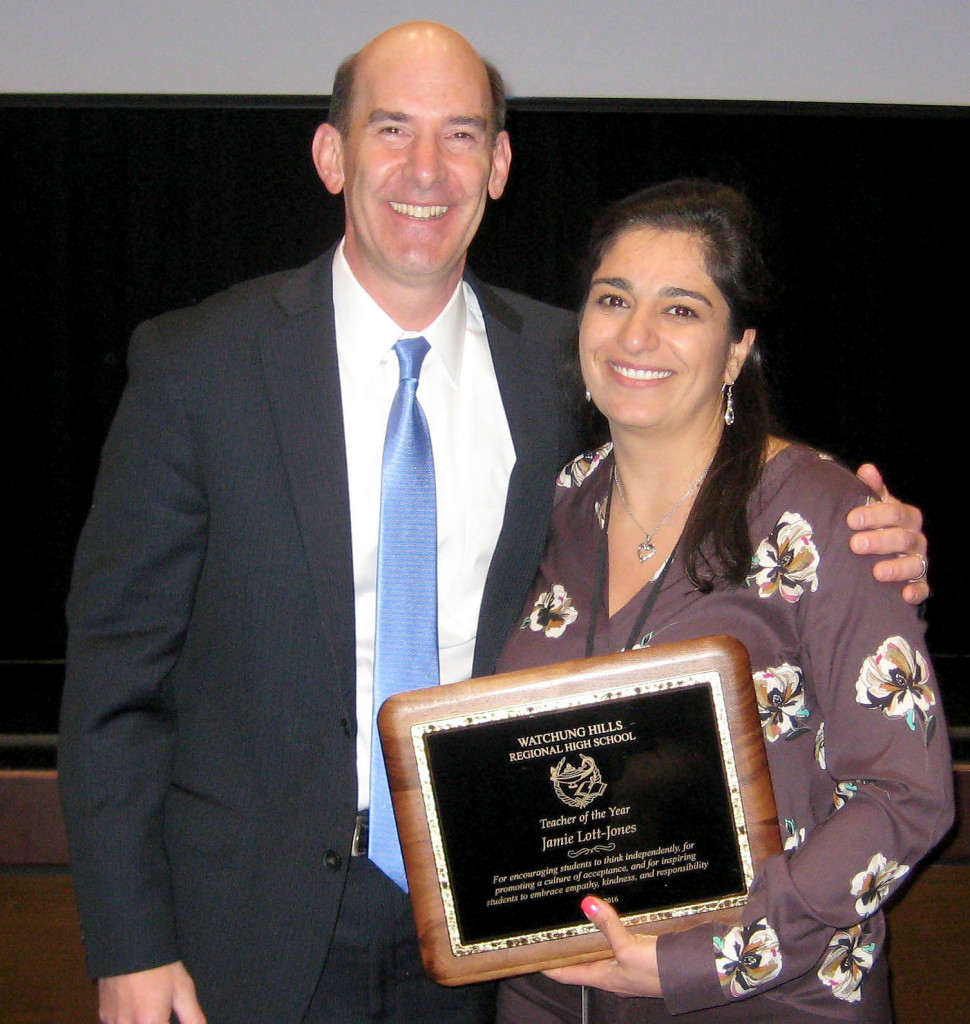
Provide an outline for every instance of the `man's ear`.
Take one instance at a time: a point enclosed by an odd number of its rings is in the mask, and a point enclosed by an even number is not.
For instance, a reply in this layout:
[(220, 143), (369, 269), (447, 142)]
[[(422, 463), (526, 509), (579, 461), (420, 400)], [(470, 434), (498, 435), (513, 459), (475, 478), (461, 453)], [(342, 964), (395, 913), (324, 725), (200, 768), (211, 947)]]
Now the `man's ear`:
[(312, 157), (318, 175), (329, 192), (335, 195), (342, 191), (345, 179), (343, 165), (343, 139), (338, 130), (327, 121), (318, 126), (312, 142)]
[(489, 196), (494, 200), (499, 199), (503, 193), (508, 179), (511, 161), (511, 150), (509, 137), (506, 131), (498, 132), (494, 145), (492, 157), (492, 165), (488, 185)]

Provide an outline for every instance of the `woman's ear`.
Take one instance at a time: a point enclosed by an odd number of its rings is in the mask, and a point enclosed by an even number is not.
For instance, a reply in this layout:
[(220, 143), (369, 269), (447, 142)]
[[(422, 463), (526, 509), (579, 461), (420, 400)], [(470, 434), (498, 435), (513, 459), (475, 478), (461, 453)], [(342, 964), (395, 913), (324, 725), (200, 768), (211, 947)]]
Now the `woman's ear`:
[(737, 342), (733, 342), (729, 350), (727, 362), (725, 367), (724, 384), (734, 384), (756, 340), (756, 330), (748, 327)]

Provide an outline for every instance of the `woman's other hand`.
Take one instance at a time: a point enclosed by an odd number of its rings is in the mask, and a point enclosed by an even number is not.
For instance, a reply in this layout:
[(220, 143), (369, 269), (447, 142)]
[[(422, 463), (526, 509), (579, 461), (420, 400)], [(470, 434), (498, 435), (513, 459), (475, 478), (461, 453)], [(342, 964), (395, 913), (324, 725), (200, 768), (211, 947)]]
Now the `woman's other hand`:
[(613, 959), (555, 969), (545, 972), (548, 977), (565, 984), (590, 986), (625, 996), (660, 997), (661, 993), (656, 953), (657, 935), (631, 934), (623, 925), (614, 909), (604, 900), (588, 895), (581, 903), (581, 908), (588, 918), (607, 939), (614, 953)]

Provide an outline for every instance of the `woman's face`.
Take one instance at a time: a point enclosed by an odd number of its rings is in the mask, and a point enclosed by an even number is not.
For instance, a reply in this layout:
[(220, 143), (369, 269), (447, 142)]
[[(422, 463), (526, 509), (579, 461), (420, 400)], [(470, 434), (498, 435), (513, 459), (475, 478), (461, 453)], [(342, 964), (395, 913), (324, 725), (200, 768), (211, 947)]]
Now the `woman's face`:
[(696, 237), (683, 232), (636, 228), (619, 235), (595, 271), (581, 321), (579, 345), (582, 375), (596, 405), (609, 421), (612, 430), (631, 428), (674, 433), (718, 428), (722, 409), (721, 385), (735, 381), (756, 334), (748, 329), (738, 343), (728, 337), (729, 307), (707, 272), (702, 244)]

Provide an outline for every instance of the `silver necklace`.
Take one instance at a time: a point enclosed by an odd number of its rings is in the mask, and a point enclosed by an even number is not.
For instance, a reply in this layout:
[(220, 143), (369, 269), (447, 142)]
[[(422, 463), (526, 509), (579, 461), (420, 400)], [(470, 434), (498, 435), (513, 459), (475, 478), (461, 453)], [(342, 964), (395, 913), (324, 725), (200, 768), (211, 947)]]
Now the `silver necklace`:
[(705, 478), (712, 462), (713, 457), (701, 474), (689, 487), (681, 497), (649, 533), (633, 513), (626, 497), (614, 462), (612, 478), (624, 509), (631, 520), (644, 535), (644, 540), (637, 547), (637, 555), (641, 564), (645, 563), (656, 554), (657, 550), (652, 541), (653, 536), (660, 530), (686, 500), (701, 484)]

